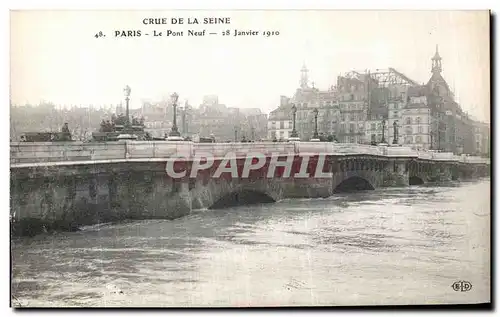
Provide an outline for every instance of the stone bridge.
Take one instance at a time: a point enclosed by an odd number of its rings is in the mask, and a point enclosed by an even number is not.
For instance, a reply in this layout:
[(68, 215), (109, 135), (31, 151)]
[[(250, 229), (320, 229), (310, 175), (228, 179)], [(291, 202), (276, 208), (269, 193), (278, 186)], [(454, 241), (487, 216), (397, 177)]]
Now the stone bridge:
[[(311, 142), (269, 143), (239, 143), (205, 144), (186, 142), (164, 142), (123, 141), (102, 143), (11, 143), (11, 193), (10, 212), (19, 234), (25, 234), (58, 228), (73, 229), (79, 226), (126, 219), (172, 219), (186, 215), (197, 209), (218, 208), (239, 204), (262, 203), (277, 201), (285, 198), (314, 197), (327, 197), (341, 191), (372, 189), (380, 187), (417, 185), (432, 182), (442, 182), (487, 177), (490, 172), (490, 160), (468, 156), (456, 156), (451, 153), (417, 152), (407, 148), (397, 147)], [(201, 153), (210, 153), (213, 157), (213, 165), (190, 177), (194, 158)], [(261, 153), (266, 160), (260, 168), (249, 171), (248, 178), (242, 175), (246, 159), (253, 153)], [(227, 166), (224, 160), (233, 158), (237, 174), (224, 172), (215, 177), (218, 168)], [(172, 164), (177, 172), (186, 171), (186, 177), (174, 178), (166, 173), (166, 164)], [(290, 161), (288, 170), (282, 161)]]

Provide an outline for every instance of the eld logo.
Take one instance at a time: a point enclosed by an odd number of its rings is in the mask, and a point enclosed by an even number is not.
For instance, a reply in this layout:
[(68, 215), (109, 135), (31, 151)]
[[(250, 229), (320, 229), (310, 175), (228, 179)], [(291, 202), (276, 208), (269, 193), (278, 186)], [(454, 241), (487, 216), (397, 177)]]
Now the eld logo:
[(470, 282), (466, 281), (458, 281), (452, 284), (452, 288), (456, 291), (467, 292), (471, 290), (472, 289), (472, 285)]

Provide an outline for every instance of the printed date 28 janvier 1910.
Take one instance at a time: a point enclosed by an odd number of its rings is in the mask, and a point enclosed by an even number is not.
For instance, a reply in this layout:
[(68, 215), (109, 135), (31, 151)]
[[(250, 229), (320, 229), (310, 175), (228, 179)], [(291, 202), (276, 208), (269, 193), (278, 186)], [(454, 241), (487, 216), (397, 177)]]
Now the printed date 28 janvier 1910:
[[(210, 31), (205, 29), (197, 30), (192, 29), (188, 30), (177, 31), (173, 30), (154, 30), (145, 32), (142, 30), (113, 30), (113, 38), (127, 38), (134, 37), (136, 38), (145, 36), (146, 37), (175, 37), (192, 36), (196, 37), (205, 36), (215, 36), (236, 37), (254, 37), (258, 36), (265, 37), (279, 36), (280, 32), (276, 30), (266, 30), (238, 29), (219, 31)], [(102, 38), (107, 36), (101, 30), (94, 35), (95, 38)]]

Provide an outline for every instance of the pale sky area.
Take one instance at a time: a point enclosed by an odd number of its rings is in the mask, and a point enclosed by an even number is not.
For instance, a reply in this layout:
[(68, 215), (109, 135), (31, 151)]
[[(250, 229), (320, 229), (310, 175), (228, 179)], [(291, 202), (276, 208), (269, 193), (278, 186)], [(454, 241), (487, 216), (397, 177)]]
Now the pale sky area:
[[(228, 106), (246, 108), (257, 107), (268, 113), (279, 105), (280, 95), (292, 96), (299, 84), (300, 70), (304, 61), (310, 72), (310, 78), (317, 88), (325, 89), (336, 83), (337, 76), (349, 71), (392, 67), (418, 82), (427, 82), (430, 77), (431, 59), (438, 43), (443, 67), (443, 74), (463, 109), (481, 120), (490, 121), (490, 98), (489, 12), (483, 11), (324, 11), (35, 11), (13, 12), (11, 16), (11, 99), (14, 104), (37, 103), (44, 100), (63, 105), (115, 105), (123, 101), (123, 87), (128, 84), (132, 89), (131, 108), (140, 108), (142, 99), (158, 100), (176, 91), (182, 104), (186, 99), (195, 107), (201, 103), (203, 95), (217, 94), (220, 102)], [(164, 37), (114, 38), (114, 30), (142, 30), (142, 34), (169, 30), (178, 31), (192, 29), (220, 33), (203, 37)], [(142, 20), (149, 17), (183, 17), (186, 23), (182, 25), (143, 25)], [(279, 31), (279, 36), (270, 37), (256, 36), (233, 37), (233, 30)], [(231, 25), (202, 25), (201, 20), (205, 17), (231, 17)], [(186, 25), (188, 17), (198, 18), (200, 25)], [(101, 30), (107, 37), (97, 39), (93, 36)], [(232, 35), (225, 37), (220, 34), (228, 28)]]

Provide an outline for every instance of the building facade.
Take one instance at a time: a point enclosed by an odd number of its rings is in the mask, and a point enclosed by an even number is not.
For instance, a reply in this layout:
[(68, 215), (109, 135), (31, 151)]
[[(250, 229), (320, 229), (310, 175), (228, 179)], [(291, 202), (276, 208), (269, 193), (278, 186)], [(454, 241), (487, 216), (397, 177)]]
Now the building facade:
[(270, 114), (268, 125), (269, 133), (267, 138), (285, 140), (290, 136), (292, 129), (292, 105), (297, 106), (296, 129), (301, 140), (310, 140), (314, 133), (314, 110), (318, 110), (318, 134), (333, 135), (337, 142), (371, 144), (385, 142), (392, 145), (406, 146), (411, 148), (481, 155), (489, 154), (490, 132), (489, 124), (475, 121), (461, 109), (442, 74), (442, 61), (437, 48), (431, 60), (431, 76), (427, 84), (420, 84), (394, 69), (360, 72), (352, 71), (342, 76), (338, 76), (336, 85), (326, 90), (320, 90), (313, 85), (309, 86), (308, 70), (305, 66), (301, 69), (300, 86), (292, 97), (281, 96), (280, 106)]

